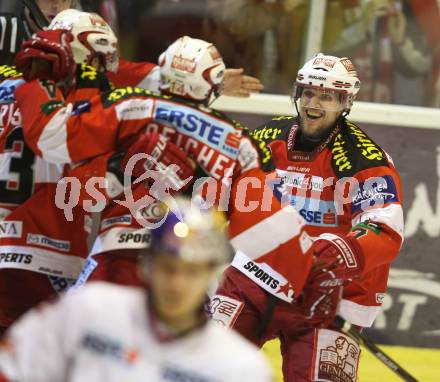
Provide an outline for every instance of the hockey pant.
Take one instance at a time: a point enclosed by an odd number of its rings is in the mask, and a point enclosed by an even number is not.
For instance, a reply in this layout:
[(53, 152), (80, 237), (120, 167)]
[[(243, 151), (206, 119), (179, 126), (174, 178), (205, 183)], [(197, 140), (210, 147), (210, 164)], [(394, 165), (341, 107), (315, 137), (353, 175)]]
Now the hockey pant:
[(253, 343), (260, 347), (267, 341), (278, 337), (281, 343), (281, 351), (283, 362), (282, 370), (285, 382), (308, 382), (313, 381), (352, 382), (356, 380), (360, 351), (359, 346), (352, 338), (335, 330), (307, 328), (304, 324), (305, 320), (295, 305), (278, 299), (274, 302), (274, 297), (265, 291), (234, 267), (230, 266), (225, 272), (224, 277), (216, 295), (211, 298), (210, 311), (212, 319), (227, 327), (231, 327)]

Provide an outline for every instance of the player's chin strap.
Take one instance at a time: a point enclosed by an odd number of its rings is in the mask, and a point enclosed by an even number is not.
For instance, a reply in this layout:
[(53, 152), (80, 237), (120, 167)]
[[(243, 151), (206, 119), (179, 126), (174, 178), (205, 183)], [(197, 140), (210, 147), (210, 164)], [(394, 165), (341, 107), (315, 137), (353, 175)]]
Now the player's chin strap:
[(418, 380), (411, 375), (389, 356), (385, 353), (364, 333), (360, 332), (348, 322), (338, 315), (334, 320), (333, 324), (343, 332), (352, 337), (361, 344), (367, 348), (370, 352), (390, 369), (398, 375), (403, 380), (407, 382), (418, 382)]
[(23, 0), (24, 5), (28, 8), (32, 17), (38, 28), (42, 30), (43, 28), (48, 26), (49, 24), (48, 20), (43, 13), (35, 1), (36, 0)]

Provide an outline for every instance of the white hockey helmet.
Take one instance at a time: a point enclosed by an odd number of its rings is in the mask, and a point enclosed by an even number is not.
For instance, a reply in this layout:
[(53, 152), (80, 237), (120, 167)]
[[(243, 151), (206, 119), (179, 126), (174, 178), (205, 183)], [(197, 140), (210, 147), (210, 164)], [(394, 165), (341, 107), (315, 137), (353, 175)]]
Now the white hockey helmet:
[(218, 97), (223, 89), (223, 83), (225, 66), (221, 56), (214, 45), (205, 41), (184, 36), (178, 39), (172, 44), (160, 55), (159, 59), (160, 73), (161, 77), (160, 84), (160, 90), (163, 92), (199, 101), (209, 101), (211, 94)]
[(340, 58), (319, 53), (317, 56), (306, 62), (302, 68), (298, 72), (294, 87), (293, 96), (295, 100), (300, 97), (304, 88), (308, 87), (339, 92), (345, 96), (343, 102), (343, 109), (349, 111), (352, 105), (354, 99), (360, 88), (360, 81), (354, 66), (349, 58), (344, 57)]
[(119, 59), (118, 40), (111, 28), (102, 17), (94, 13), (83, 12), (73, 9), (69, 9), (59, 13), (52, 21), (49, 26), (49, 29), (67, 29), (73, 34), (74, 39), (71, 43), (75, 61), (80, 64), (90, 64), (94, 58), (98, 58), (103, 68), (107, 71), (116, 72), (119, 65)]
[(214, 209), (204, 209), (202, 205), (196, 201), (182, 196), (178, 196), (169, 201), (165, 201), (163, 211), (166, 216), (159, 227), (151, 230), (151, 244), (147, 251), (152, 254), (164, 254), (182, 259), (187, 262), (194, 263), (211, 263), (214, 265), (221, 265), (230, 261), (232, 256), (232, 249), (227, 238), (226, 229), (227, 226), (224, 214)]

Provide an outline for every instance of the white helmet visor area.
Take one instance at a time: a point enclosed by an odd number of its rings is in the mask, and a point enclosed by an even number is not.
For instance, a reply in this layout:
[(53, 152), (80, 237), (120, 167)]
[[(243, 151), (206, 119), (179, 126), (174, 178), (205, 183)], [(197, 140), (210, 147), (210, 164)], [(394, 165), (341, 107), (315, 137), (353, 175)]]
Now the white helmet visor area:
[(292, 94), (292, 102), (295, 102), (299, 100), (299, 108), (311, 108), (331, 112), (343, 111), (350, 108), (348, 94), (346, 90), (339, 90), (303, 84), (296, 82)]

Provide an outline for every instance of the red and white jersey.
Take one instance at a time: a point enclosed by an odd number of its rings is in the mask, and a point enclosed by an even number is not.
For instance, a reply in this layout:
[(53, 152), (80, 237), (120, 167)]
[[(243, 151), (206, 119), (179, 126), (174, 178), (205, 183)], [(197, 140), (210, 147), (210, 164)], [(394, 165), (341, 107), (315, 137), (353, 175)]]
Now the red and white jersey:
[[(271, 155), (264, 142), (253, 137), (239, 124), (217, 111), (176, 98), (157, 94), (130, 87), (110, 91), (85, 102), (82, 111), (75, 113), (59, 91), (50, 96), (41, 82), (32, 81), (16, 92), (24, 117), (25, 135), (31, 147), (43, 157), (55, 162), (77, 162), (110, 152), (123, 151), (143, 131), (157, 131), (181, 147), (217, 181), (227, 176), (236, 179), (254, 175), (264, 180), (267, 169), (271, 167)], [(304, 255), (311, 244), (311, 238), (302, 232), (303, 220), (294, 208), (282, 206), (273, 196), (273, 204), (266, 213), (248, 219), (249, 214), (234, 206), (230, 209), (232, 243), (236, 248), (255, 259), (265, 256), (284, 266), (278, 281), (273, 284), (279, 297), (289, 301), (300, 294), (312, 262), (311, 254)], [(92, 254), (124, 248), (137, 248), (141, 245), (148, 246), (148, 238), (140, 232), (133, 218), (117, 206), (103, 218), (100, 232)], [(265, 238), (265, 245), (259, 245), (256, 253), (250, 253), (248, 243), (256, 243), (255, 239), (247, 240), (258, 230), (261, 240)], [(45, 105), (54, 105), (50, 113), (44, 114), (37, 112)], [(279, 235), (270, 229), (274, 227), (297, 227), (293, 232), (291, 228), (280, 231)], [(36, 102), (31, 104), (26, 102), (31, 91)], [(233, 186), (233, 194), (240, 193), (240, 185)], [(234, 227), (239, 227), (239, 232), (234, 232)], [(263, 283), (270, 283), (267, 277)]]
[(69, 294), (56, 303), (32, 310), (18, 321), (7, 334), (0, 349), (0, 380), (10, 381), (33, 382), (131, 381), (165, 382), (169, 381), (240, 382), (244, 381), (267, 382), (272, 380), (268, 364), (256, 347), (236, 333), (209, 320), (205, 325), (177, 338), (165, 339), (159, 330), (160, 325), (151, 313), (144, 290), (113, 285), (99, 282), (90, 284), (78, 291)]
[(152, 91), (159, 91), (160, 71), (158, 65), (147, 62), (131, 62), (120, 58), (118, 70), (116, 73), (106, 72), (107, 76), (115, 88), (120, 88), (129, 86), (141, 88)]
[[(22, 112), (25, 137), (31, 149), (52, 163), (75, 163), (101, 155), (124, 150), (143, 132), (157, 131), (180, 146), (205, 169), (207, 173), (216, 179), (252, 168), (259, 167), (263, 161), (268, 161), (270, 156), (268, 149), (262, 154), (264, 150), (256, 146), (248, 131), (239, 124), (217, 111), (175, 97), (165, 96), (138, 88), (128, 87), (110, 91), (83, 101), (77, 106), (64, 98), (59, 89), (52, 93), (46, 90), (47, 82), (41, 81), (32, 81), (17, 89), (16, 96)], [(47, 113), (40, 113), (41, 108), (51, 110)], [(30, 98), (30, 93), (34, 102), (28, 102)]]
[(18, 206), (27, 200), (36, 190), (42, 184), (55, 182), (60, 179), (62, 172), (62, 166), (45, 162), (33, 153), (25, 143), (22, 130), (22, 117), (15, 99), (14, 91), (25, 82), (13, 66), (2, 65), (0, 69), (0, 220), (5, 217)]
[[(2, 99), (0, 106), (2, 126), (0, 133), (0, 208), (4, 219), (0, 223), (0, 269), (17, 269), (42, 273), (57, 277), (75, 279), (82, 268), (84, 259), (87, 255), (88, 224), (85, 212), (77, 207), (73, 212), (74, 218), (67, 222), (63, 210), (58, 207), (55, 199), (57, 184), (65, 171), (63, 162), (55, 163), (48, 161), (29, 147), (22, 126), (22, 114), (15, 99), (15, 93), (25, 83), (13, 67), (2, 67), (1, 71), (3, 80), (0, 84)], [(107, 79), (98, 73), (94, 69), (84, 65), (79, 67), (77, 74), (78, 91), (68, 100), (73, 104), (73, 113), (82, 108), (83, 100), (110, 88)], [(45, 81), (40, 81), (47, 94), (52, 94), (55, 88)], [(38, 112), (45, 115), (53, 105), (49, 104)], [(95, 175), (90, 171), (83, 176), (89, 177)], [(26, 103), (33, 103), (32, 94)]]
[[(309, 238), (321, 236), (331, 238), (348, 235), (355, 238), (365, 258), (365, 268), (361, 278), (350, 282), (344, 289), (344, 298), (340, 305), (340, 313), (346, 320), (361, 326), (370, 326), (378, 312), (385, 293), (390, 264), (398, 255), (403, 239), (403, 217), (400, 179), (389, 156), (357, 126), (346, 119), (342, 120), (332, 134), (311, 152), (300, 151), (299, 128), (295, 117), (278, 117), (253, 132), (255, 136), (266, 141), (272, 151), (272, 160), (276, 168), (272, 175), (272, 188), (275, 197), (282, 205), (294, 207), (304, 220), (306, 233), (299, 233), (298, 224), (292, 226), (291, 230), (299, 235), (299, 245), (308, 245)], [(279, 255), (259, 260), (257, 265), (247, 254), (240, 254), (233, 261), (234, 266), (267, 290), (280, 298), (279, 290), (270, 286), (285, 283), (281, 277), (291, 272), (288, 262), (281, 262)], [(250, 253), (258, 253), (266, 243), (262, 238), (265, 230), (272, 230), (278, 235), (286, 230), (284, 221), (279, 215), (277, 220), (269, 221), (258, 230), (254, 228), (254, 240), (247, 239)], [(242, 220), (234, 228), (233, 236), (238, 235), (261, 215), (260, 208), (249, 214), (252, 219)], [(262, 200), (261, 192), (257, 189), (249, 200)]]
[[(25, 83), (20, 74), (13, 66), (3, 65), (0, 69), (0, 218), (4, 218), (13, 210), (29, 198), (42, 184), (55, 183), (63, 176), (63, 163), (54, 163), (43, 159), (30, 149), (24, 139), (22, 129), (22, 116), (15, 99), (15, 90)], [(118, 72), (108, 74), (115, 86), (140, 86), (152, 90), (158, 89), (159, 77), (158, 67), (151, 63), (135, 63), (121, 60)], [(74, 105), (74, 113), (84, 106), (82, 101), (110, 88), (105, 77), (98, 74), (92, 67), (82, 66), (78, 70), (77, 83), (77, 91), (68, 98)], [(47, 109), (40, 110), (40, 113), (50, 111), (50, 104)], [(49, 85), (46, 90), (50, 93), (52, 90)], [(30, 102), (34, 102), (33, 98)]]

